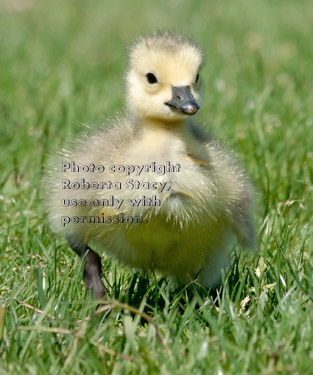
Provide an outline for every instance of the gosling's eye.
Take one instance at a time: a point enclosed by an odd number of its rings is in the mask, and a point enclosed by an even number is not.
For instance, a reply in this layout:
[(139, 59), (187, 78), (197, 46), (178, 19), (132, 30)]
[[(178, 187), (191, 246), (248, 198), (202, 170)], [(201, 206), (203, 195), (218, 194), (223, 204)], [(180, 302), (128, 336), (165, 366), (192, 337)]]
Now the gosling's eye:
[(198, 83), (199, 79), (199, 72), (196, 77), (195, 83)]
[(157, 83), (158, 82), (156, 76), (152, 73), (147, 73), (146, 75), (148, 83), (151, 84)]

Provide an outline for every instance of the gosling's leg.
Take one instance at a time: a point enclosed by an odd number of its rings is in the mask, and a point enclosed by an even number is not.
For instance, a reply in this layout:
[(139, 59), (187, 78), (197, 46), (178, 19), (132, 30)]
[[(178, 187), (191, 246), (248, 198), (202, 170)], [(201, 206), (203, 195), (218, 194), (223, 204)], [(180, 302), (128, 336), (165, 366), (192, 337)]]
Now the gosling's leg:
[(206, 258), (198, 275), (198, 282), (202, 285), (207, 288), (212, 288), (216, 287), (220, 284), (221, 280), (222, 270), (227, 268), (228, 260), (227, 254), (225, 248), (221, 247), (210, 250), (210, 254)]
[(87, 246), (87, 254), (85, 258), (84, 271), (84, 278), (85, 284), (87, 289), (91, 289), (95, 295), (96, 299), (102, 299), (105, 294), (105, 288), (103, 283), (101, 279), (102, 266), (101, 265), (101, 259), (99, 255)]
[(68, 242), (71, 247), (84, 261), (84, 279), (85, 285), (87, 289), (91, 289), (96, 299), (101, 299), (105, 294), (105, 288), (103, 283), (101, 279), (101, 273), (102, 269), (100, 256), (85, 244), (81, 242), (73, 241), (68, 235), (66, 238)]

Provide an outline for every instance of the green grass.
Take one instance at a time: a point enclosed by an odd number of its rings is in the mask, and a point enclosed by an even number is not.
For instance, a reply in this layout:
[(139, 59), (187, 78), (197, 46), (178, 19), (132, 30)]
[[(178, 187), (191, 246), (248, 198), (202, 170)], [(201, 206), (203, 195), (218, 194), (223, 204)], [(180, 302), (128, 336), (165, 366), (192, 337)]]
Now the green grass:
[[(164, 1), (69, 1), (3, 0), (0, 4), (0, 213), (0, 374), (265, 374), (313, 374), (313, 243), (312, 239), (313, 121), (313, 40), (312, 35), (313, 5), (311, 0), (233, 1)], [(40, 197), (40, 183), (47, 155), (53, 154), (83, 130), (83, 123), (95, 128), (123, 106), (124, 87), (122, 78), (127, 64), (126, 48), (135, 36), (156, 28), (178, 29), (195, 38), (204, 48), (207, 61), (201, 74), (205, 84), (205, 100), (198, 117), (225, 143), (235, 150), (239, 159), (252, 177), (258, 192), (258, 208), (256, 215), (259, 237), (258, 255), (234, 254), (232, 271), (226, 274), (219, 292), (213, 297), (208, 290), (192, 294), (192, 286), (187, 290), (173, 291), (167, 280), (155, 274), (145, 278), (107, 259), (103, 263), (111, 309), (94, 316), (95, 306), (83, 288), (81, 263), (64, 241), (50, 231)]]

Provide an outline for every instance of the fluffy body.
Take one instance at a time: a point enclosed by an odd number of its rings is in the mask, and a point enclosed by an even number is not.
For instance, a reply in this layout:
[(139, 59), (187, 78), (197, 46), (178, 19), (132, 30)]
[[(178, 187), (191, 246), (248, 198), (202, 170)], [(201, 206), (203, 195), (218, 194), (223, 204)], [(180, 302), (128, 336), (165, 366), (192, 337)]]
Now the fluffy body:
[[(156, 269), (185, 283), (198, 277), (199, 282), (205, 286), (215, 286), (219, 281), (222, 268), (226, 266), (230, 249), (236, 236), (243, 248), (254, 248), (255, 234), (251, 217), (253, 190), (245, 174), (232, 157), (215, 139), (207, 135), (184, 114), (173, 110), (165, 104), (172, 96), (172, 86), (189, 86), (195, 100), (199, 100), (199, 82), (197, 78), (202, 61), (202, 54), (196, 45), (184, 37), (167, 33), (162, 33), (139, 39), (131, 50), (129, 70), (126, 77), (128, 114), (90, 136), (80, 139), (71, 151), (66, 151), (54, 165), (48, 184), (50, 217), (56, 229), (64, 233), (73, 248), (85, 245), (91, 248), (103, 250), (125, 264), (144, 270)], [(148, 165), (154, 162), (160, 166), (169, 161), (173, 165), (180, 164), (180, 171), (160, 175), (144, 171), (138, 176), (110, 172), (109, 165)], [(112, 217), (122, 213), (127, 217), (142, 217), (143, 223), (120, 224), (72, 223), (61, 226), (61, 217), (97, 217), (102, 215)], [(62, 178), (79, 182), (82, 178), (90, 182), (122, 182), (122, 190), (97, 189), (62, 189)], [(83, 207), (65, 207), (60, 204), (62, 199), (109, 200), (113, 194), (116, 199), (124, 200), (123, 206), (105, 206), (93, 207), (89, 204)], [(75, 161), (76, 165), (103, 165), (107, 167), (103, 173), (61, 172), (61, 163)], [(167, 183), (171, 188), (162, 190), (125, 189), (127, 178), (152, 183)], [(141, 199), (143, 195), (147, 198), (160, 199), (161, 205), (143, 206), (131, 206), (127, 200)], [(150, 71), (157, 79), (157, 83), (149, 84), (146, 75)]]

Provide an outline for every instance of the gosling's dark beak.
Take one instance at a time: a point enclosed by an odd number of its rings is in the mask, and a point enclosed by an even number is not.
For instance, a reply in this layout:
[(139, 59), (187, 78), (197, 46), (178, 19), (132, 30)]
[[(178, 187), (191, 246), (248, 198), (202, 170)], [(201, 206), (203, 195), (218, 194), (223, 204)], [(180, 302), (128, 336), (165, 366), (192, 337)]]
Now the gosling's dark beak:
[(196, 102), (192, 94), (189, 86), (175, 87), (174, 85), (172, 88), (172, 94), (173, 96), (171, 100), (165, 103), (167, 105), (173, 110), (181, 112), (188, 115), (193, 115), (197, 112), (200, 107), (199, 106)]

